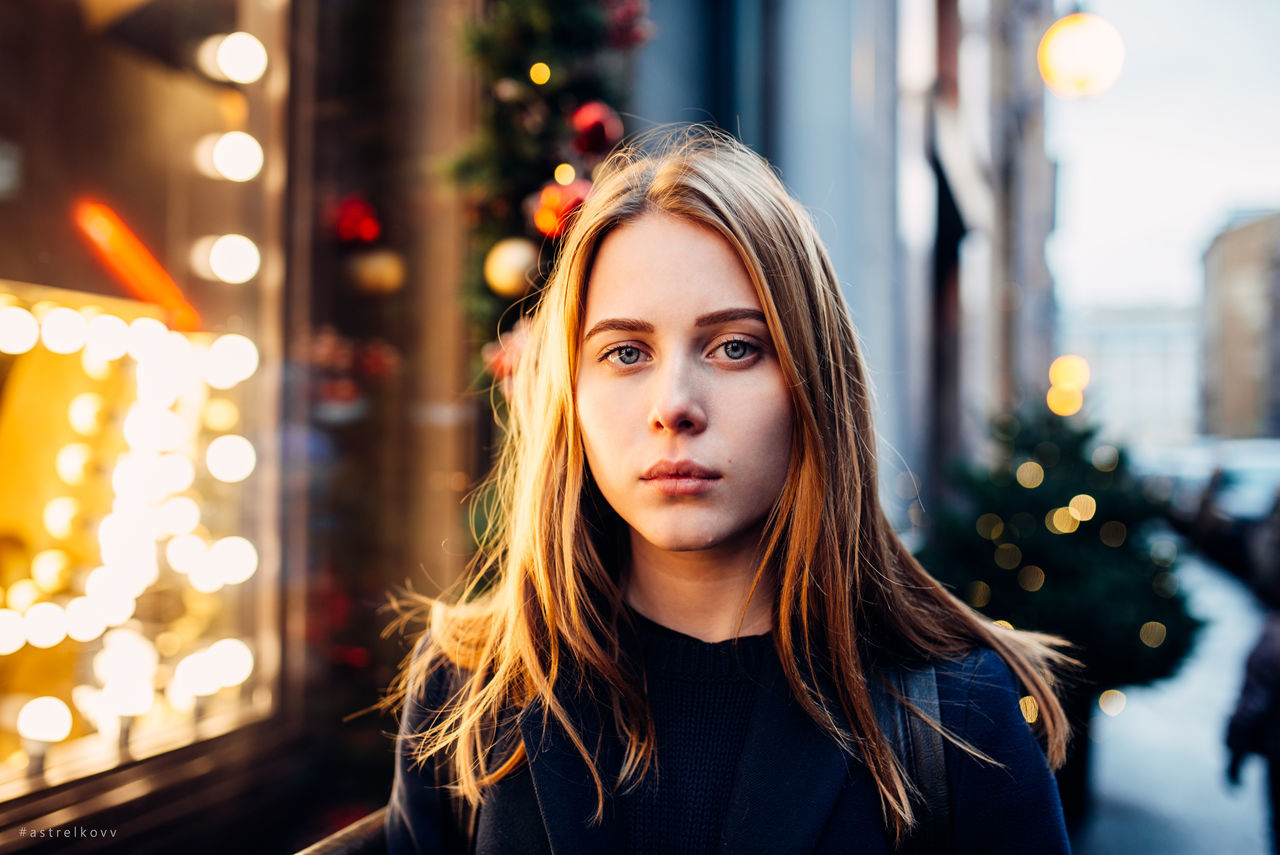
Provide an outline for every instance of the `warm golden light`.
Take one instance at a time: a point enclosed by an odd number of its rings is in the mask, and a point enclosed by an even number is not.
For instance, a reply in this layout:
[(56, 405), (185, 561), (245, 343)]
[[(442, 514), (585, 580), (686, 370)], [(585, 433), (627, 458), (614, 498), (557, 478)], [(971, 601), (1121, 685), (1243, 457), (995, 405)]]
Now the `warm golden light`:
[(189, 458), (180, 453), (168, 453), (160, 456), (157, 460), (157, 471), (163, 493), (171, 495), (183, 492), (192, 486), (195, 476), (195, 466)]
[(1039, 716), (1039, 712), (1038, 703), (1033, 696), (1028, 695), (1021, 698), (1019, 704), (1023, 717), (1028, 724), (1035, 723)]
[(108, 682), (103, 686), (102, 701), (106, 709), (118, 716), (140, 716), (146, 714), (153, 706), (155, 694), (148, 682), (135, 677), (127, 679), (116, 679)]
[(233, 687), (244, 683), (252, 673), (254, 665), (254, 658), (250, 649), (243, 641), (233, 638), (226, 638), (213, 643), (205, 653), (205, 665), (212, 673), (212, 678), (217, 680), (222, 687)]
[(67, 634), (67, 624), (65, 611), (55, 603), (43, 602), (32, 605), (23, 616), (25, 634), (29, 644), (36, 648), (52, 648), (65, 639)]
[(222, 177), (235, 182), (249, 181), (258, 175), (262, 168), (264, 161), (263, 149), (255, 138), (244, 132), (233, 131), (219, 136), (212, 148), (211, 154), (213, 167)]
[(1076, 414), (1083, 407), (1083, 392), (1078, 389), (1069, 389), (1053, 385), (1049, 390), (1046, 396), (1046, 402), (1049, 408), (1054, 414), (1065, 417)]
[(190, 498), (183, 496), (176, 496), (165, 501), (158, 511), (164, 531), (170, 534), (179, 535), (190, 533), (200, 524), (201, 514), (199, 505)]
[(72, 535), (73, 527), (76, 518), (80, 511), (80, 503), (75, 497), (58, 497), (46, 504), (42, 517), (45, 528), (55, 539), (67, 539)]
[(252, 376), (259, 366), (260, 358), (258, 348), (251, 339), (239, 334), (225, 334), (216, 339), (210, 347), (203, 360), (203, 376), (207, 384), (214, 389), (227, 390)]
[(1020, 587), (1029, 592), (1036, 592), (1042, 588), (1045, 580), (1045, 574), (1042, 569), (1034, 565), (1027, 565), (1020, 570), (1018, 574), (1017, 580)]
[(58, 549), (50, 549), (39, 552), (32, 558), (31, 567), (31, 578), (44, 593), (55, 593), (65, 586), (66, 575), (70, 565), (70, 558), (65, 551)]
[(242, 436), (231, 434), (216, 438), (210, 443), (206, 453), (206, 464), (209, 471), (216, 479), (229, 483), (236, 483), (244, 480), (252, 473), (256, 465), (256, 453), (252, 444)]
[(231, 536), (220, 539), (209, 548), (209, 563), (217, 568), (223, 584), (238, 584), (248, 580), (257, 571), (259, 560), (256, 548), (245, 537)]
[(101, 314), (92, 318), (88, 324), (86, 348), (89, 355), (98, 360), (111, 361), (119, 358), (127, 353), (129, 325), (120, 318), (109, 314)]
[(199, 537), (193, 534), (185, 534), (172, 538), (165, 546), (165, 557), (171, 567), (175, 572), (187, 574), (204, 565), (208, 557), (208, 549), (204, 541)]
[(991, 594), (990, 586), (986, 583), (980, 580), (976, 580), (968, 586), (968, 603), (975, 608), (983, 608), (990, 602)]
[(235, 427), (239, 420), (239, 408), (232, 402), (225, 399), (209, 399), (204, 408), (203, 415), (204, 424), (209, 430), (221, 433), (228, 431)]
[(250, 280), (258, 273), (261, 259), (257, 246), (247, 237), (237, 234), (227, 234), (215, 238), (198, 241), (193, 248), (193, 262), (197, 272), (206, 278), (216, 279), (232, 284), (241, 284)]
[(98, 638), (106, 631), (107, 625), (103, 612), (87, 597), (75, 597), (67, 604), (66, 609), (67, 635), (74, 640), (81, 642), (89, 642)]
[(123, 434), (126, 442), (131, 449), (142, 452), (163, 452), (172, 451), (180, 446), (186, 433), (186, 427), (179, 416), (170, 410), (156, 405), (139, 403), (130, 407), (123, 424)]
[(1075, 532), (1079, 526), (1079, 520), (1073, 516), (1069, 508), (1065, 507), (1060, 507), (1047, 512), (1045, 519), (1045, 525), (1053, 534), (1069, 534)]
[(1097, 505), (1096, 501), (1092, 496), (1085, 494), (1078, 494), (1071, 499), (1068, 506), (1069, 513), (1078, 521), (1088, 521), (1092, 519), (1096, 512)]
[(103, 398), (95, 393), (83, 393), (73, 398), (68, 407), (68, 419), (71, 426), (76, 433), (85, 436), (92, 436), (99, 430), (104, 406)]
[(1049, 371), (1049, 378), (1051, 385), (1067, 389), (1083, 390), (1088, 385), (1090, 378), (1090, 371), (1088, 363), (1084, 358), (1077, 355), (1065, 355), (1057, 358), (1051, 363)]
[(31, 579), (19, 579), (10, 585), (5, 594), (5, 601), (9, 609), (13, 610), (18, 613), (22, 613), (29, 609), (41, 596), (38, 587)]
[(977, 521), (976, 525), (978, 533), (984, 538), (993, 540), (1001, 535), (1004, 529), (1004, 525), (1000, 517), (994, 514), (988, 513), (980, 516)]
[(1123, 67), (1125, 51), (1123, 40), (1114, 26), (1103, 18), (1085, 13), (1075, 13), (1059, 19), (1043, 35), (1037, 51), (1037, 60), (1041, 76), (1049, 89), (1062, 98), (1075, 98), (1096, 95), (1108, 90), (1117, 80)]
[(543, 62), (538, 62), (531, 66), (529, 76), (532, 82), (537, 85), (543, 85), (550, 81), (551, 73), (550, 66)]
[(1144, 645), (1153, 648), (1159, 647), (1165, 641), (1167, 634), (1167, 629), (1164, 624), (1156, 621), (1152, 621), (1143, 624), (1139, 632), (1140, 639)]
[(1015, 545), (1006, 543), (998, 545), (995, 551), (994, 560), (997, 565), (1003, 569), (1015, 569), (1021, 562), (1021, 550)]
[(1039, 486), (1044, 481), (1044, 471), (1042, 466), (1038, 463), (1034, 461), (1027, 461), (1018, 466), (1016, 473), (1016, 478), (1019, 484), (1025, 488), (1032, 489)]
[(85, 346), (88, 333), (88, 322), (85, 317), (73, 309), (65, 307), (56, 307), (46, 313), (41, 321), (41, 338), (46, 348), (53, 353), (64, 354), (75, 353)]
[(78, 485), (84, 483), (88, 464), (91, 458), (91, 449), (86, 443), (71, 443), (59, 450), (55, 458), (55, 469), (60, 479), (69, 485)]
[(63, 701), (55, 697), (44, 696), (32, 699), (22, 706), (17, 717), (17, 729), (22, 738), (45, 743), (56, 743), (66, 739), (70, 733), (72, 725), (71, 711)]
[(0, 306), (0, 353), (15, 355), (25, 353), (33, 348), (40, 339), (40, 324), (32, 313), (20, 306)]
[(567, 186), (573, 182), (577, 177), (575, 168), (569, 163), (561, 163), (554, 169), (554, 179), (558, 184)]
[(7, 655), (20, 649), (26, 644), (26, 637), (24, 624), (22, 616), (19, 612), (12, 609), (0, 609), (0, 655)]
[(220, 39), (214, 53), (214, 61), (218, 70), (222, 76), (231, 81), (242, 84), (252, 83), (260, 79), (265, 72), (268, 64), (268, 56), (265, 48), (261, 42), (251, 34), (243, 32), (233, 32)]
[(156, 319), (143, 317), (136, 319), (129, 324), (126, 339), (126, 351), (135, 361), (142, 362), (164, 358), (168, 351), (170, 331), (166, 325)]
[(1099, 707), (1106, 715), (1114, 717), (1120, 714), (1126, 706), (1127, 699), (1122, 691), (1111, 689), (1103, 692), (1099, 698)]

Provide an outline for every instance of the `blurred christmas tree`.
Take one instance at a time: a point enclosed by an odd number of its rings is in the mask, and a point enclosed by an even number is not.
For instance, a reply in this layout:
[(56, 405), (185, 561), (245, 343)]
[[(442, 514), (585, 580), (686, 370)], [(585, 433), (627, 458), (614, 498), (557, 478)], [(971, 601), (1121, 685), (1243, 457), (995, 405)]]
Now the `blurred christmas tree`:
[(1190, 649), (1199, 621), (1188, 613), (1176, 574), (1177, 546), (1161, 519), (1159, 507), (1145, 497), (1121, 450), (1095, 441), (1096, 429), (1042, 409), (1000, 419), (992, 426), (999, 452), (994, 467), (958, 466), (953, 476), (953, 498), (934, 512), (932, 536), (919, 558), (930, 571), (985, 614), (1021, 628), (1058, 634), (1078, 646), (1075, 655), (1086, 666), (1074, 691), (1077, 709), (1106, 688), (1147, 683), (1171, 675)]

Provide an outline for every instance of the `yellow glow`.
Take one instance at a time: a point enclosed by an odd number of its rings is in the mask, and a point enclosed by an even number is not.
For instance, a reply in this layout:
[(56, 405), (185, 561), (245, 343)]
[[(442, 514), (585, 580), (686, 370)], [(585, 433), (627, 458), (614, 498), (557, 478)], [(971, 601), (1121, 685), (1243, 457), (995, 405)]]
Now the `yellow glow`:
[(0, 609), (0, 655), (7, 655), (20, 649), (26, 642), (25, 625), (21, 614), (11, 609)]
[(1081, 390), (1052, 386), (1046, 396), (1046, 402), (1049, 408), (1054, 414), (1065, 417), (1079, 412), (1083, 405), (1083, 394)]
[(112, 629), (104, 636), (102, 652), (109, 654), (100, 664), (95, 656), (94, 669), (95, 675), (104, 683), (114, 680), (126, 680), (139, 677), (150, 680), (155, 673), (160, 658), (154, 644), (147, 636), (134, 629)]
[(1071, 499), (1068, 506), (1069, 513), (1076, 519), (1080, 521), (1088, 521), (1092, 519), (1096, 512), (1096, 500), (1091, 496), (1087, 494), (1078, 494)]
[(1034, 565), (1027, 565), (1019, 571), (1017, 579), (1020, 587), (1029, 592), (1035, 592), (1039, 590), (1043, 587), (1045, 576), (1044, 571), (1040, 568)]
[(209, 445), (206, 455), (206, 465), (211, 475), (222, 482), (236, 483), (244, 480), (252, 473), (256, 465), (256, 453), (252, 444), (242, 436), (229, 434), (214, 439)]
[(78, 485), (84, 482), (88, 463), (91, 457), (91, 448), (85, 443), (71, 443), (59, 450), (55, 458), (55, 468), (60, 478), (69, 485)]
[(185, 391), (200, 379), (199, 360), (193, 346), (184, 334), (171, 331), (163, 347), (156, 349), (157, 355), (164, 354), (158, 358), (147, 358), (139, 362), (137, 369), (137, 397), (140, 402), (166, 409), (172, 406)]
[(994, 539), (1000, 536), (1004, 529), (1004, 524), (998, 515), (987, 513), (980, 516), (977, 521), (976, 525), (978, 533), (983, 537), (987, 539)]
[(24, 353), (32, 349), (40, 339), (40, 324), (32, 313), (20, 306), (0, 306), (0, 353), (16, 355)]
[(268, 64), (268, 56), (265, 48), (261, 42), (251, 34), (243, 32), (232, 32), (218, 41), (213, 60), (222, 76), (231, 81), (242, 84), (252, 83), (260, 79), (265, 72)]
[(152, 318), (138, 318), (129, 324), (125, 340), (127, 353), (138, 362), (164, 357), (168, 348), (170, 330), (161, 322)]
[(172, 631), (165, 631), (158, 634), (155, 639), (155, 644), (160, 655), (167, 658), (176, 655), (182, 647), (183, 643), (181, 635)]
[(1032, 489), (1039, 486), (1044, 481), (1044, 471), (1041, 465), (1034, 461), (1028, 461), (1021, 464), (1016, 471), (1016, 478), (1019, 484), (1025, 488)]
[(74, 640), (81, 642), (87, 642), (95, 640), (105, 632), (107, 625), (103, 610), (99, 608), (87, 597), (75, 597), (66, 605), (67, 635)]
[(554, 178), (557, 183), (566, 186), (572, 183), (576, 177), (576, 170), (570, 163), (560, 163), (554, 171)]
[(65, 578), (70, 565), (70, 558), (65, 551), (58, 549), (43, 550), (33, 557), (31, 565), (31, 577), (38, 587), (45, 593), (54, 593), (62, 589), (65, 585)]
[(252, 673), (254, 665), (254, 658), (250, 649), (243, 641), (233, 638), (227, 638), (218, 641), (211, 645), (205, 654), (205, 666), (213, 672), (211, 676), (219, 682), (222, 687), (233, 687), (244, 683)]
[(5, 594), (5, 600), (8, 608), (20, 613), (27, 611), (40, 597), (40, 592), (34, 581), (27, 579), (19, 579), (10, 585)]
[(139, 403), (131, 407), (124, 420), (123, 429), (124, 439), (131, 449), (142, 452), (163, 452), (175, 450), (183, 441), (186, 429), (180, 417), (166, 408), (152, 404)]
[(247, 580), (257, 571), (259, 560), (257, 552), (252, 543), (243, 537), (231, 536), (219, 540), (209, 548), (209, 563), (218, 569), (224, 584), (238, 584)]
[(65, 611), (55, 603), (43, 602), (32, 605), (23, 616), (25, 634), (28, 642), (34, 648), (52, 648), (65, 639), (67, 634), (67, 623)]
[(169, 453), (159, 456), (157, 463), (158, 473), (165, 493), (172, 494), (180, 493), (190, 488), (194, 481), (195, 473), (195, 467), (191, 460), (183, 454), (177, 453)]
[(103, 686), (102, 700), (106, 709), (118, 716), (140, 716), (146, 714), (153, 706), (155, 693), (151, 686), (143, 680), (134, 678), (125, 680), (112, 680)]
[(1102, 445), (1093, 450), (1091, 457), (1091, 461), (1094, 467), (1100, 471), (1106, 472), (1113, 471), (1118, 464), (1118, 451), (1115, 447), (1108, 445)]
[(180, 687), (181, 691), (197, 697), (215, 694), (222, 687), (217, 675), (208, 667), (207, 650), (192, 653), (180, 660), (175, 668), (171, 684)]
[(1139, 632), (1139, 636), (1142, 643), (1149, 647), (1154, 648), (1158, 647), (1165, 641), (1167, 634), (1167, 629), (1164, 624), (1156, 621), (1144, 623)]
[(180, 573), (189, 573), (205, 564), (208, 557), (208, 549), (204, 541), (199, 537), (193, 534), (184, 534), (173, 538), (166, 544), (165, 551), (166, 559), (173, 570)]
[(214, 239), (208, 248), (207, 265), (213, 277), (231, 284), (241, 284), (253, 278), (258, 272), (262, 260), (257, 246), (247, 237), (237, 234), (226, 234)]
[(1029, 724), (1035, 723), (1039, 716), (1039, 712), (1038, 703), (1033, 696), (1028, 695), (1022, 697), (1019, 702), (1020, 708), (1025, 721)]
[(1114, 717), (1120, 714), (1126, 706), (1127, 699), (1122, 691), (1111, 689), (1103, 692), (1099, 698), (1099, 707), (1106, 715)]
[(110, 376), (111, 368), (110, 362), (99, 358), (86, 348), (81, 353), (81, 366), (86, 376), (92, 379), (101, 381), (106, 379)]
[(211, 399), (206, 403), (203, 414), (203, 420), (205, 425), (209, 430), (217, 432), (226, 432), (235, 427), (239, 420), (239, 411), (236, 405), (231, 401), (219, 398), (220, 399)]
[(83, 436), (91, 436), (97, 433), (101, 424), (104, 402), (102, 397), (95, 393), (82, 393), (73, 398), (68, 408), (68, 416), (69, 422), (74, 431)]
[(206, 560), (190, 568), (187, 573), (189, 583), (194, 590), (203, 593), (215, 593), (224, 586), (221, 570), (212, 560)]
[(19, 711), (17, 722), (17, 729), (22, 738), (45, 743), (56, 743), (66, 739), (70, 733), (72, 725), (71, 711), (62, 700), (48, 695), (29, 700)]
[(997, 546), (995, 550), (994, 560), (997, 565), (1004, 569), (1012, 569), (1017, 567), (1021, 562), (1021, 550), (1016, 545), (1005, 543)]
[(222, 177), (235, 182), (249, 181), (258, 175), (262, 168), (264, 161), (263, 149), (257, 140), (249, 134), (239, 131), (234, 131), (218, 136), (212, 145), (210, 155), (213, 168)]
[(200, 524), (201, 514), (199, 505), (190, 498), (183, 496), (177, 496), (169, 499), (160, 507), (159, 512), (164, 531), (171, 534), (178, 535), (190, 533)]
[(58, 539), (66, 539), (72, 536), (74, 520), (80, 511), (80, 504), (78, 500), (72, 497), (60, 497), (52, 500), (45, 506), (43, 514), (43, 523), (49, 534)]
[(1007, 629), (1012, 629), (1013, 625), (1009, 621), (1005, 620), (997, 620), (993, 622), (993, 626), (998, 626)]
[(981, 608), (985, 606), (990, 602), (991, 592), (990, 585), (980, 580), (971, 583), (968, 587), (968, 600), (970, 605), (976, 608)]
[(1054, 534), (1069, 534), (1075, 532), (1079, 526), (1079, 522), (1071, 513), (1067, 507), (1059, 507), (1049, 512), (1046, 516), (1045, 526)]
[(545, 62), (538, 62), (531, 66), (529, 76), (532, 82), (537, 85), (543, 85), (550, 81), (551, 73), (550, 67)]
[(1088, 363), (1084, 358), (1077, 355), (1065, 355), (1057, 358), (1052, 362), (1049, 371), (1049, 379), (1051, 384), (1068, 390), (1082, 390), (1087, 387), (1090, 377), (1090, 371)]
[(1043, 35), (1037, 51), (1037, 61), (1042, 78), (1049, 89), (1062, 98), (1075, 98), (1096, 95), (1106, 91), (1116, 82), (1123, 68), (1125, 53), (1123, 40), (1114, 26), (1103, 18), (1085, 13), (1075, 13), (1059, 19)]
[(62, 354), (75, 353), (85, 346), (88, 332), (88, 321), (76, 310), (64, 307), (56, 307), (47, 312), (41, 322), (41, 338), (46, 348), (52, 352)]
[(210, 387), (220, 390), (226, 390), (247, 379), (254, 374), (259, 366), (260, 358), (258, 349), (252, 340), (240, 334), (227, 334), (219, 337), (210, 347), (204, 359), (203, 368), (203, 377)]
[(1100, 529), (1100, 538), (1105, 545), (1112, 547), (1119, 547), (1124, 543), (1127, 531), (1123, 523), (1115, 521), (1111, 521), (1103, 524)]
[(108, 361), (118, 359), (128, 352), (129, 326), (121, 318), (108, 314), (101, 314), (92, 318), (88, 324), (86, 346), (86, 353), (94, 359)]
[(120, 573), (124, 567), (155, 563), (155, 539), (157, 535), (155, 520), (144, 510), (115, 510), (102, 519), (98, 529), (98, 537), (101, 559), (112, 572)]

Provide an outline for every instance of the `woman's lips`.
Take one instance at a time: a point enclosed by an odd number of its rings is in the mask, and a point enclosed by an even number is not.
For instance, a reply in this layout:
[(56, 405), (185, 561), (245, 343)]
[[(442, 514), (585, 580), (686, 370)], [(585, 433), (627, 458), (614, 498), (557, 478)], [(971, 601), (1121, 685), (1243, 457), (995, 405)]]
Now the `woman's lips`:
[(644, 483), (652, 487), (663, 495), (674, 496), (689, 496), (696, 495), (709, 491), (719, 481), (719, 477), (666, 476), (644, 479)]

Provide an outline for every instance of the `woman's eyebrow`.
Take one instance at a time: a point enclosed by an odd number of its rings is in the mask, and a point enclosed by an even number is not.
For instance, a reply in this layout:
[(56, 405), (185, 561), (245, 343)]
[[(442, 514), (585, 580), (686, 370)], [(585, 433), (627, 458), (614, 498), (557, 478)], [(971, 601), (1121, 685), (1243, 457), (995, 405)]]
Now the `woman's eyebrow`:
[[(739, 320), (754, 320), (763, 324), (766, 323), (765, 315), (759, 310), (748, 308), (730, 308), (701, 315), (694, 321), (694, 326), (700, 328), (712, 326)], [(602, 332), (613, 331), (653, 333), (655, 329), (654, 325), (646, 321), (629, 318), (608, 318), (600, 321), (593, 325), (583, 338), (584, 341)]]
[(653, 333), (655, 329), (652, 323), (636, 319), (622, 318), (612, 318), (599, 321), (584, 336), (584, 341), (599, 333), (610, 331)]

